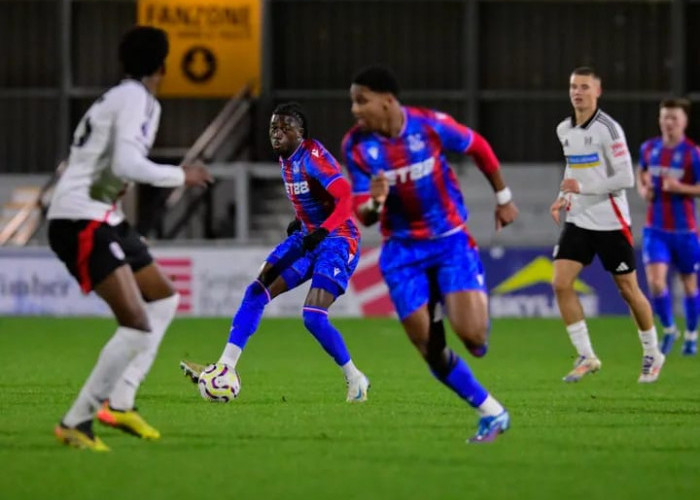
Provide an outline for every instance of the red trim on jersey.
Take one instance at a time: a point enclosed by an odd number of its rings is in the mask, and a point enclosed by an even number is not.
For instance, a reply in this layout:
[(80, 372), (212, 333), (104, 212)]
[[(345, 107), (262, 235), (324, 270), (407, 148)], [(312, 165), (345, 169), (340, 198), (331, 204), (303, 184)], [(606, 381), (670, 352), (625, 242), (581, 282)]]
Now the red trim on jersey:
[(619, 208), (613, 199), (612, 195), (609, 195), (609, 199), (616, 217), (622, 226), (621, 230), (623, 234), (629, 243), (633, 246), (633, 237), (631, 232), (630, 227), (626, 222)]
[(96, 220), (91, 220), (88, 224), (78, 235), (78, 249), (76, 262), (81, 290), (85, 294), (89, 293), (92, 289), (92, 284), (89, 271), (89, 261), (94, 245), (94, 233), (103, 222)]
[(465, 153), (470, 155), (474, 160), (478, 168), (485, 174), (490, 174), (496, 172), (499, 168), (499, 162), (492, 148), (485, 138), (475, 131), (471, 129), (472, 135), (472, 141), (465, 151)]

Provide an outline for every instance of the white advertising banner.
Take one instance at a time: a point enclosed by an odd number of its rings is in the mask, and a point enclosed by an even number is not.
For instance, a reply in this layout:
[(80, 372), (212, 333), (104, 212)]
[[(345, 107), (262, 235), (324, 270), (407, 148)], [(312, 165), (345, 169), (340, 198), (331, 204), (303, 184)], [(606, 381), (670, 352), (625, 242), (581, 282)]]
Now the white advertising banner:
[[(257, 275), (270, 248), (153, 248), (152, 253), (163, 270), (173, 281), (182, 298), (179, 310), (180, 316), (230, 316), (235, 313), (247, 287)], [(109, 315), (109, 308), (93, 293), (83, 295), (76, 281), (70, 276), (62, 263), (47, 248), (0, 251), (0, 315)], [(376, 259), (369, 258), (362, 262), (356, 273), (362, 279), (351, 283), (346, 293), (332, 307), (332, 315), (338, 317), (353, 317), (365, 315), (391, 315), (391, 309), (386, 309), (388, 294), (376, 268)], [(274, 299), (266, 308), (266, 316), (299, 316), (309, 287), (307, 283)]]

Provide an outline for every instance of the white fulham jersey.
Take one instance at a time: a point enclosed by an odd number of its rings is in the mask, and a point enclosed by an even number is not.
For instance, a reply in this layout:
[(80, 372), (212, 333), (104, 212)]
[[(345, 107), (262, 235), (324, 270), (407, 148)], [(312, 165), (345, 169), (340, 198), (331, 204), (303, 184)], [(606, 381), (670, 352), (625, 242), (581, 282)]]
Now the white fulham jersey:
[(557, 126), (557, 134), (562, 146), (566, 161), (566, 167), (564, 178), (572, 178), (578, 181), (580, 188), (580, 194), (566, 194), (570, 204), (567, 212), (566, 221), (584, 229), (599, 230), (612, 230), (623, 229), (631, 225), (629, 210), (625, 189), (630, 188), (634, 185), (633, 167), (624, 132), (620, 125), (602, 110), (596, 110), (593, 116), (586, 122), (576, 127), (574, 117), (567, 118)]
[(141, 82), (134, 80), (124, 80), (95, 101), (83, 117), (75, 131), (67, 167), (56, 186), (48, 213), (48, 219), (87, 219), (104, 221), (111, 225), (119, 224), (124, 219), (120, 199), (132, 181), (162, 187), (175, 187), (184, 184), (184, 171), (179, 166), (155, 164), (146, 158), (156, 136), (160, 117), (160, 104)]

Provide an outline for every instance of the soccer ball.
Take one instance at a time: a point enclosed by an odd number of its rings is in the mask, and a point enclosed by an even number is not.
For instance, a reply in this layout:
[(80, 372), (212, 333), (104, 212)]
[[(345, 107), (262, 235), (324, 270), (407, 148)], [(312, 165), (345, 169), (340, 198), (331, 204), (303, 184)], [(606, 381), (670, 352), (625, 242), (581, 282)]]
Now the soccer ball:
[(240, 378), (236, 371), (223, 363), (215, 363), (207, 366), (205, 368), (199, 376), (198, 385), (201, 396), (208, 401), (217, 402), (228, 402), (237, 397), (241, 387)]

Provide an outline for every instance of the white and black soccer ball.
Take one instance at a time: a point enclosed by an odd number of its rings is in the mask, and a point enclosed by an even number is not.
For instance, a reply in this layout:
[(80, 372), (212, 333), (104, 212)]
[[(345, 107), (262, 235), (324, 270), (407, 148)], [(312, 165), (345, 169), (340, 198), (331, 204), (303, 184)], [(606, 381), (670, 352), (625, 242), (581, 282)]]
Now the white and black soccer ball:
[(199, 376), (198, 385), (201, 396), (208, 401), (217, 402), (228, 402), (237, 397), (240, 391), (241, 385), (240, 378), (237, 371), (222, 363), (216, 363), (206, 366)]

